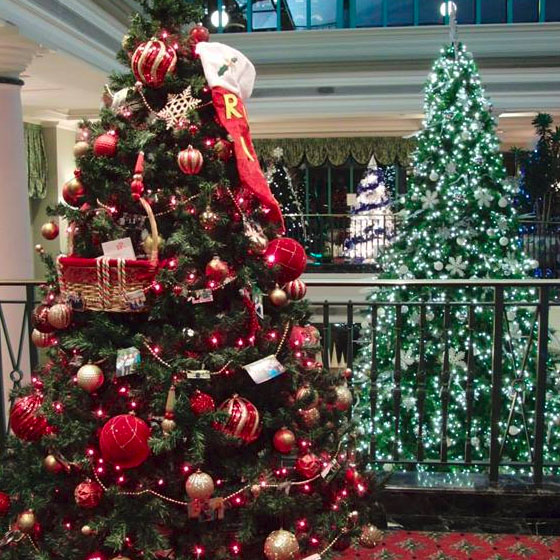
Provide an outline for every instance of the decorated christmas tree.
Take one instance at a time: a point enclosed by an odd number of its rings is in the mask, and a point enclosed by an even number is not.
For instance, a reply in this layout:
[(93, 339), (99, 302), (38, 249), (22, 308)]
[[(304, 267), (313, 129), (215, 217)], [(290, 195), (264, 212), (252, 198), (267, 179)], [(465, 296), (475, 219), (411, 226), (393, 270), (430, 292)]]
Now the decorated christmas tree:
[(104, 96), (106, 106), (95, 123), (83, 122), (75, 148), (76, 175), (63, 186), (63, 202), (52, 210), (53, 222), (45, 225), (44, 236), (54, 238), (58, 231), (56, 216), (68, 219), (69, 253), (52, 258), (39, 249), (50, 269), (42, 303), (34, 311), (32, 340), (46, 352), (44, 365), (33, 375), (31, 385), (14, 390), (10, 419), (12, 431), (0, 464), (1, 557), (9, 559), (137, 560), (141, 558), (282, 560), (309, 556), (317, 558), (348, 545), (353, 534), (372, 547), (379, 533), (369, 522), (376, 487), (371, 479), (359, 471), (347, 414), (352, 398), (343, 375), (325, 372), (315, 356), (320, 349), (319, 334), (308, 322), (304, 283), (298, 279), (306, 264), (305, 250), (284, 233), (283, 217), (261, 170), (252, 143), (244, 105), (251, 93), (255, 76), (253, 65), (242, 53), (209, 39), (207, 29), (194, 23), (203, 16), (198, 4), (179, 0), (143, 0), (143, 15), (135, 16), (117, 57), (132, 70), (112, 77)]
[(273, 194), (278, 201), (282, 210), (284, 217), (287, 236), (298, 240), (306, 247), (307, 228), (306, 220), (304, 216), (301, 202), (289, 171), (284, 161), (282, 148), (278, 147), (273, 150), (273, 160), (267, 170), (266, 176)]
[[(427, 287), (401, 286), (379, 288), (369, 297), (376, 317), (365, 316), (361, 336), (363, 346), (355, 368), (356, 419), (361, 425), (360, 449), (372, 451), (378, 459), (389, 461), (441, 460), (485, 460), (489, 459), (494, 295), (492, 288), (440, 287), (427, 283)], [(515, 193), (506, 179), (490, 104), (485, 95), (475, 62), (463, 45), (454, 42), (441, 51), (425, 87), (425, 118), (414, 157), (414, 172), (404, 206), (403, 220), (394, 243), (381, 255), (382, 279), (523, 279), (535, 265), (521, 253), (517, 242), (518, 224), (512, 202)], [(536, 301), (533, 291), (509, 288), (504, 293), (509, 304), (504, 311), (502, 406), (498, 428), (503, 460), (530, 461), (532, 451), (528, 443), (534, 423), (536, 372), (536, 330), (534, 311), (514, 304), (518, 301)], [(558, 434), (554, 422), (560, 409), (557, 390), (547, 394), (545, 417), (547, 434), (545, 453), (558, 453)], [(375, 325), (375, 360), (372, 355), (372, 321)]]
[(345, 256), (355, 262), (374, 263), (380, 251), (393, 236), (395, 229), (394, 219), (390, 207), (391, 203), (386, 183), (384, 171), (377, 166), (374, 156), (372, 156), (364, 175), (358, 186), (357, 191), (356, 203), (353, 207), (350, 222), (350, 236), (345, 243)]

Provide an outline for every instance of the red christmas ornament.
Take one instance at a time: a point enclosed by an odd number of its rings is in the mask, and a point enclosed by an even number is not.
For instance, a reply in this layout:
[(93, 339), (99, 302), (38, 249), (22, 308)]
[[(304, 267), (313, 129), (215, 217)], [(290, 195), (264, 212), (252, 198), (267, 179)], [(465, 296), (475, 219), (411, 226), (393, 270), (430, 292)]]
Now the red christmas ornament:
[(206, 42), (209, 40), (210, 36), (209, 30), (200, 23), (199, 23), (191, 29), (189, 33), (189, 40), (191, 44), (195, 45), (200, 42)]
[(91, 509), (98, 506), (103, 496), (103, 488), (98, 482), (87, 480), (77, 485), (74, 492), (75, 503), (80, 507), (86, 509)]
[(265, 261), (269, 267), (274, 267), (276, 276), (279, 283), (286, 283), (296, 279), (304, 272), (306, 266), (307, 258), (304, 248), (298, 242), (291, 238), (283, 237), (270, 241), (264, 254)]
[(221, 160), (225, 162), (231, 158), (232, 154), (232, 143), (224, 139), (218, 139), (214, 145), (214, 151), (217, 157)]
[(59, 227), (57, 223), (53, 221), (49, 221), (42, 225), (41, 230), (41, 236), (47, 240), (54, 240), (59, 234)]
[(43, 333), (37, 330), (38, 329), (33, 329), (31, 336), (32, 341), (34, 345), (40, 348), (44, 348), (52, 346), (56, 344), (57, 340), (53, 333)]
[(321, 469), (321, 460), (315, 454), (311, 453), (307, 453), (297, 459), (295, 467), (296, 471), (305, 479), (311, 478), (318, 474)]
[(175, 51), (172, 47), (167, 45), (163, 41), (153, 38), (150, 41), (142, 43), (137, 47), (133, 54), (131, 61), (131, 67), (136, 79), (146, 85), (157, 89), (163, 85), (167, 73), (174, 72), (177, 60), (177, 56)]
[(211, 396), (199, 390), (195, 390), (193, 394), (189, 399), (192, 412), (198, 416), (207, 413), (215, 411), (215, 402)]
[(199, 127), (195, 124), (190, 124), (188, 128), (188, 131), (191, 136), (195, 136), (197, 135), (199, 131)]
[(227, 263), (221, 260), (218, 256), (214, 256), (209, 262), (206, 266), (205, 271), (206, 277), (210, 280), (216, 282), (221, 282), (228, 276), (229, 272), (229, 267)]
[(11, 500), (9, 495), (3, 492), (0, 492), (0, 517), (3, 517), (7, 515), (10, 509), (11, 505)]
[(287, 283), (283, 288), (286, 293), (290, 299), (295, 301), (303, 299), (305, 297), (307, 290), (307, 286), (301, 279), (297, 279)]
[(318, 330), (314, 327), (310, 325), (304, 327), (295, 325), (291, 330), (288, 341), (290, 347), (294, 350), (300, 350), (305, 347), (313, 347), (319, 344), (320, 340), (320, 335)]
[(140, 151), (137, 157), (132, 181), (131, 182), (131, 193), (133, 200), (138, 201), (141, 197), (144, 191), (143, 175), (144, 169), (144, 152)]
[(285, 454), (289, 454), (294, 447), (296, 441), (295, 434), (290, 430), (285, 427), (281, 428), (282, 429), (277, 430), (273, 437), (273, 445), (276, 450), (280, 453)]
[(179, 152), (177, 159), (178, 165), (182, 172), (188, 175), (195, 175), (199, 173), (204, 163), (204, 159), (201, 152), (190, 145), (186, 149)]
[(117, 144), (118, 140), (117, 135), (113, 132), (109, 132), (103, 134), (96, 138), (93, 145), (93, 151), (95, 156), (100, 157), (114, 157), (117, 152)]
[(150, 435), (150, 429), (146, 423), (141, 419), (129, 414), (123, 414), (110, 419), (103, 427), (99, 439), (100, 448), (102, 456), (105, 460), (126, 469), (137, 467), (147, 459), (150, 453), (148, 442)]
[(10, 412), (10, 425), (15, 435), (20, 439), (24, 441), (33, 442), (39, 441), (46, 433), (48, 429), (48, 423), (45, 417), (38, 413), (43, 401), (42, 395), (38, 394), (32, 394), (16, 400)]
[(260, 434), (261, 429), (260, 420), (260, 414), (257, 408), (251, 402), (244, 398), (234, 394), (234, 396), (222, 403), (218, 410), (228, 413), (228, 417), (225, 423), (220, 423), (215, 426), (226, 434), (236, 438), (241, 442), (245, 444), (249, 444), (257, 440)]
[(64, 200), (68, 205), (76, 207), (85, 194), (85, 188), (79, 177), (80, 173), (75, 171), (75, 177), (66, 182), (63, 186), (62, 191), (62, 196)]
[(37, 330), (42, 333), (46, 334), (51, 333), (55, 331), (55, 327), (48, 321), (49, 305), (41, 304), (34, 309), (31, 320), (33, 328)]

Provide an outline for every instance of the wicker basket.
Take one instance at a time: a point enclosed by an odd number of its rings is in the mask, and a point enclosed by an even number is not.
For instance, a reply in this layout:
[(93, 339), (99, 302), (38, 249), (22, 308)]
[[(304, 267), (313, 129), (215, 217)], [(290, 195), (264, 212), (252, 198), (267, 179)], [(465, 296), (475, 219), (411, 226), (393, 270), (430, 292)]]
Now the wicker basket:
[[(95, 258), (84, 258), (69, 256), (60, 256), (57, 261), (58, 274), (61, 296), (70, 303), (76, 311), (104, 311), (122, 313), (145, 311), (145, 293), (153, 283), (158, 270), (158, 234), (157, 225), (151, 206), (143, 199), (139, 199), (148, 217), (153, 241), (150, 259), (146, 261), (101, 257)], [(69, 248), (72, 253), (72, 233), (69, 238)]]

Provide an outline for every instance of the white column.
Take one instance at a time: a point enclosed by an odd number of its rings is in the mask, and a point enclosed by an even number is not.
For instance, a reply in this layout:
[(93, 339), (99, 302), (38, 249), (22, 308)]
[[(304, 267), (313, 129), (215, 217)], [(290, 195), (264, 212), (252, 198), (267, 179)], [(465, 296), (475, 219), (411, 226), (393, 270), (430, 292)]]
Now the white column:
[[(6, 24), (0, 26), (0, 280), (8, 281), (33, 279), (33, 257), (31, 241), (29, 203), (27, 189), (21, 96), (21, 87), (23, 83), (19, 77), (28, 65), (37, 49), (37, 45), (20, 36), (14, 26)], [(18, 347), (24, 311), (23, 305), (3, 304), (2, 307), (13, 352), (17, 360)], [(6, 404), (12, 382), (9, 375), (15, 369), (8, 350), (6, 334), (0, 325), (2, 368), (4, 392), (3, 399)], [(0, 287), (0, 300), (25, 300), (25, 289), (16, 287)], [(18, 369), (29, 379), (29, 348), (25, 342)]]

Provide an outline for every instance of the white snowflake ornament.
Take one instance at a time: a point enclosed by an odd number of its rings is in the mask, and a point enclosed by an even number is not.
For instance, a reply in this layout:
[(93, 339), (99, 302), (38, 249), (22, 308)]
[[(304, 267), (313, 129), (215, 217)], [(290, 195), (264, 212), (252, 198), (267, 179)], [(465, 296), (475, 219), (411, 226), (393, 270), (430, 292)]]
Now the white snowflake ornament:
[(200, 104), (202, 101), (193, 97), (191, 91), (191, 86), (189, 86), (179, 94), (169, 94), (167, 102), (163, 109), (156, 113), (158, 118), (165, 121), (167, 129), (172, 129), (181, 126), (187, 119), (189, 114), (195, 110)]

